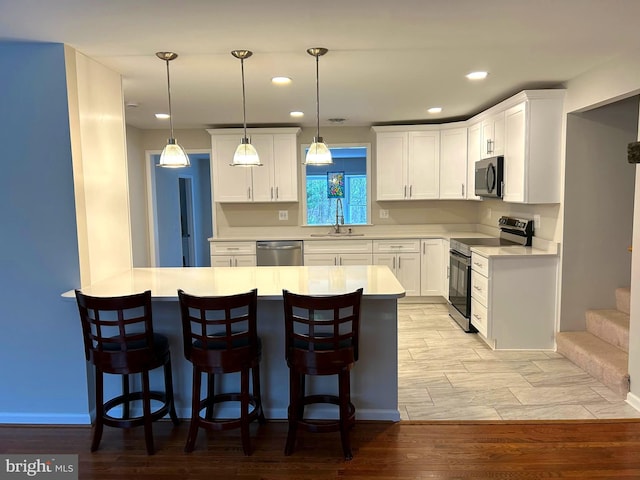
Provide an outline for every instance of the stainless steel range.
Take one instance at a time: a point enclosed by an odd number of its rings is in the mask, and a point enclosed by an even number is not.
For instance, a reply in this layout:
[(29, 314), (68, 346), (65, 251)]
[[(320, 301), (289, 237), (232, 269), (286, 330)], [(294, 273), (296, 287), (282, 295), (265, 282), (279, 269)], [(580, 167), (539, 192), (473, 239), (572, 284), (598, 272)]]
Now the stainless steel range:
[(529, 220), (503, 216), (499, 219), (500, 237), (474, 238), (451, 238), (450, 243), (449, 314), (466, 332), (473, 333), (477, 331), (470, 322), (471, 312), (471, 246), (531, 246), (533, 234), (533, 221)]

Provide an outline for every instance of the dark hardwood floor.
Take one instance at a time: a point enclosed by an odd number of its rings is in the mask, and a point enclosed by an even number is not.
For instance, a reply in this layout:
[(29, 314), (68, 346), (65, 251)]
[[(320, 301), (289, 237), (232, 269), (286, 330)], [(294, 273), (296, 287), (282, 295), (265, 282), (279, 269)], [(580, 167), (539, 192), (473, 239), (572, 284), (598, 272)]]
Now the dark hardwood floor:
[(483, 422), (419, 422), (379, 423), (359, 422), (352, 431), (354, 459), (348, 462), (343, 460), (337, 433), (314, 434), (301, 431), (294, 455), (287, 457), (283, 455), (287, 426), (285, 422), (269, 422), (264, 426), (252, 425), (253, 454), (247, 457), (242, 453), (239, 431), (199, 433), (195, 452), (188, 454), (183, 452), (189, 422), (184, 420), (178, 428), (165, 421), (153, 424), (157, 453), (151, 457), (146, 454), (143, 429), (122, 430), (106, 427), (99, 451), (90, 454), (91, 431), (89, 427), (60, 427), (0, 426), (0, 477), (3, 471), (2, 454), (79, 454), (79, 479), (126, 479), (147, 480), (178, 479), (311, 480), (330, 479), (373, 480), (474, 479), (532, 479), (555, 478), (592, 479), (640, 479), (640, 420), (597, 420), (593, 421)]

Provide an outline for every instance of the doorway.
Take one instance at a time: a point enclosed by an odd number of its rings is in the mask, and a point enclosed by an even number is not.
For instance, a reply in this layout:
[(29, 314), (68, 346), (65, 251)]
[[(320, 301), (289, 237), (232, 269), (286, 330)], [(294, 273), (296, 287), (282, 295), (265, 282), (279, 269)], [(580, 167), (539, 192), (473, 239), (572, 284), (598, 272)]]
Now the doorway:
[(148, 176), (149, 247), (152, 267), (197, 267), (210, 266), (209, 239), (213, 234), (213, 221), (211, 195), (210, 152), (188, 152), (192, 166), (178, 169), (157, 168), (159, 153), (147, 152)]

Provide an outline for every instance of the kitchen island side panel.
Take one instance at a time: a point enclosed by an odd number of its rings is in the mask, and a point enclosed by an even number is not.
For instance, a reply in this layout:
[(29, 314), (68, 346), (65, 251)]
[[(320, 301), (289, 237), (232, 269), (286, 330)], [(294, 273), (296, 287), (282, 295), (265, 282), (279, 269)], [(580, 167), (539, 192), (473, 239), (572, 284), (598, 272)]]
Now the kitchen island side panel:
[[(360, 356), (351, 372), (351, 397), (356, 409), (356, 419), (361, 420), (399, 421), (398, 399), (397, 322), (397, 299), (372, 299), (365, 296), (362, 301), (361, 319)], [(258, 333), (262, 340), (263, 350), (260, 366), (262, 398), (265, 415), (268, 419), (279, 420), (286, 419), (289, 400), (289, 371), (286, 363), (284, 349), (284, 324), (282, 299), (258, 299)], [(178, 301), (153, 301), (154, 331), (168, 336), (170, 342), (176, 410), (180, 418), (189, 418), (191, 414), (192, 366), (185, 358)], [(338, 395), (337, 376), (307, 377), (307, 393), (321, 392)], [(239, 374), (228, 374), (216, 377), (217, 387), (239, 391)], [(308, 406), (306, 412), (317, 418), (335, 418), (337, 411), (333, 406)], [(119, 394), (121, 386), (119, 377), (105, 378), (105, 398)], [(151, 389), (163, 389), (162, 368), (151, 372)], [(239, 411), (237, 405), (230, 403), (217, 410), (217, 416), (237, 416)], [(135, 388), (139, 387), (140, 378), (134, 378)]]

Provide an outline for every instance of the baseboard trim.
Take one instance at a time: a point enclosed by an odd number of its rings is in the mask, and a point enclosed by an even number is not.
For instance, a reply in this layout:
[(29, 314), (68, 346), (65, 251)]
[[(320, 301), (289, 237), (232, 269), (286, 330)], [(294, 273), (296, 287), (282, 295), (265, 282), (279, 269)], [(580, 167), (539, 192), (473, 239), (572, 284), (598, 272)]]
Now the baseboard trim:
[(634, 408), (640, 412), (640, 397), (630, 392), (627, 395), (626, 402)]
[(0, 424), (18, 424), (41, 425), (91, 425), (91, 418), (89, 414), (69, 414), (47, 413), (40, 413), (36, 414), (28, 413), (16, 413), (0, 412)]

